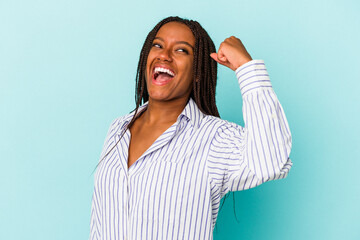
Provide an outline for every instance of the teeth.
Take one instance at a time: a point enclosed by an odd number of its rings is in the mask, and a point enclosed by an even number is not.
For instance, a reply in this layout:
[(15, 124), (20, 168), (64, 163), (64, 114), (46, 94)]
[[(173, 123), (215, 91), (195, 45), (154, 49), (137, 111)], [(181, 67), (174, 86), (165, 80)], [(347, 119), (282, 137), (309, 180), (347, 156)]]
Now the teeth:
[(165, 73), (166, 73), (173, 77), (176, 75), (171, 71), (169, 69), (158, 67), (157, 66), (154, 70), (154, 73), (160, 73), (158, 72)]

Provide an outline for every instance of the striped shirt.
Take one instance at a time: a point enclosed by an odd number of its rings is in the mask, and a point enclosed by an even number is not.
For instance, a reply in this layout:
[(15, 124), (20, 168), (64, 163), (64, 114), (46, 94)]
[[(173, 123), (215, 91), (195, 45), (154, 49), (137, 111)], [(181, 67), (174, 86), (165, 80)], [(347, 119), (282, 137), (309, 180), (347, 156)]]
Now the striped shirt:
[[(212, 234), (216, 221), (221, 198), (230, 191), (238, 191), (255, 187), (267, 181), (286, 177), (292, 165), (289, 157), (291, 146), (291, 136), (287, 121), (282, 108), (272, 88), (266, 68), (262, 60), (253, 60), (238, 68), (236, 72), (243, 99), (243, 114), (245, 127), (211, 116), (203, 114), (191, 98), (175, 123), (161, 135), (129, 169), (127, 164), (130, 132), (126, 127), (133, 116), (134, 112), (115, 120), (110, 126), (100, 158), (108, 154), (100, 163), (95, 174), (94, 189), (92, 203), (90, 231), (90, 239), (108, 240), (179, 239), (213, 239)], [(146, 110), (147, 102), (139, 108), (139, 112)], [(120, 140), (123, 130), (127, 131)]]

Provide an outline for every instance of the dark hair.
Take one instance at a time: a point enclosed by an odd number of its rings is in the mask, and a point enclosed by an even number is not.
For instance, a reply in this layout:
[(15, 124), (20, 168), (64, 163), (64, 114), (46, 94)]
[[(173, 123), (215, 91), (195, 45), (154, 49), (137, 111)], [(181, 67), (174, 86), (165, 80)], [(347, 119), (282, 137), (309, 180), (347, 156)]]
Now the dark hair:
[[(184, 24), (189, 27), (193, 34), (195, 39), (194, 57), (193, 64), (193, 86), (190, 96), (195, 102), (200, 110), (205, 114), (219, 117), (219, 113), (216, 104), (215, 95), (217, 80), (217, 63), (210, 57), (210, 53), (216, 52), (215, 46), (212, 40), (206, 31), (197, 21), (182, 18), (175, 16), (177, 17), (168, 17), (160, 21), (149, 33), (146, 38), (140, 53), (136, 76), (135, 99), (136, 106), (133, 117), (130, 122), (124, 130), (121, 136), (114, 146), (105, 154), (94, 169), (95, 170), (103, 159), (112, 151), (119, 142), (125, 132), (134, 123), (140, 105), (148, 101), (149, 95), (147, 91), (146, 78), (146, 69), (147, 59), (155, 37), (160, 28), (165, 24), (171, 22), (178, 22)], [(219, 210), (220, 211), (228, 195), (227, 193)], [(235, 206), (235, 197), (233, 194), (234, 206)], [(236, 218), (235, 208), (234, 209), (235, 216)]]
[[(215, 92), (217, 80), (217, 63), (210, 57), (210, 53), (216, 52), (215, 46), (208, 34), (197, 21), (189, 20), (178, 17), (168, 17), (159, 22), (150, 32), (147, 36), (141, 51), (137, 70), (135, 99), (136, 105), (135, 113), (141, 104), (149, 100), (149, 96), (147, 90), (145, 73), (146, 69), (147, 59), (155, 37), (160, 28), (165, 24), (171, 22), (178, 22), (184, 24), (190, 28), (195, 38), (194, 58), (193, 65), (193, 88), (190, 96), (196, 103), (199, 109), (205, 114), (219, 117), (219, 115), (215, 100)], [(132, 123), (135, 119), (135, 114), (132, 121)]]
[(114, 146), (104, 155), (95, 168), (93, 172), (94, 172), (101, 162), (115, 147), (119, 142), (126, 130), (131, 127), (136, 118), (138, 110), (141, 104), (146, 102), (149, 98), (146, 82), (146, 67), (147, 59), (155, 37), (160, 28), (165, 24), (171, 22), (178, 22), (184, 24), (190, 28), (195, 38), (195, 42), (193, 68), (193, 86), (190, 96), (195, 102), (200, 110), (205, 114), (219, 117), (219, 115), (215, 99), (215, 94), (217, 79), (217, 63), (210, 57), (210, 53), (216, 52), (215, 46), (212, 40), (206, 31), (197, 21), (189, 20), (178, 17), (169, 17), (160, 21), (149, 33), (146, 38), (140, 53), (140, 56), (137, 69), (136, 79), (135, 96), (136, 107), (134, 111), (134, 115), (130, 122), (123, 131), (121, 136)]

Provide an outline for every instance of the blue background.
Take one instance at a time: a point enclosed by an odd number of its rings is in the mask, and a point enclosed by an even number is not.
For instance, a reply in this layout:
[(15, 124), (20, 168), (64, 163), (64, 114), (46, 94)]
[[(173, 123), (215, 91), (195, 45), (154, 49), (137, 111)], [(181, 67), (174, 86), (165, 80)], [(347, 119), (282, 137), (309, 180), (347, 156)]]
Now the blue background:
[[(256, 188), (235, 193), (235, 209), (238, 222), (235, 218), (232, 193), (221, 209), (213, 239), (360, 239), (360, 216), (359, 157), (360, 77), (360, 27), (359, 2), (354, 0), (270, 1), (263, 0), (243, 1), (236, 0), (220, 1), (161, 1), (67, 0), (63, 1), (47, 0), (1, 0), (0, 5), (0, 218), (0, 239), (31, 239), (42, 240), (87, 239), (89, 234), (91, 199), (93, 187), (93, 171), (97, 163), (108, 126), (114, 118), (126, 114), (134, 108), (134, 78), (140, 49), (147, 34), (158, 21), (167, 16), (175, 15), (198, 20), (209, 33), (217, 47), (227, 37), (234, 35), (240, 38), (254, 59), (265, 59), (273, 86), (284, 108), (293, 136), (293, 147), (291, 155), (294, 165), (287, 179), (264, 184)], [(222, 118), (242, 124), (241, 97), (234, 73), (224, 67), (219, 67), (217, 101)]]

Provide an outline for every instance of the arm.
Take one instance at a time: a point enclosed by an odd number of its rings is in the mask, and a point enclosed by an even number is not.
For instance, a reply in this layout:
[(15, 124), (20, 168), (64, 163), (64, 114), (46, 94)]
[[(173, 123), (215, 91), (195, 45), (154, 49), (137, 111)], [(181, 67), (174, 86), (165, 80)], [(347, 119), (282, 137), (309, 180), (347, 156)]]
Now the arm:
[(245, 127), (242, 127), (233, 123), (226, 123), (219, 129), (210, 148), (208, 164), (210, 177), (215, 184), (222, 188), (222, 196), (229, 191), (237, 191), (255, 187), (262, 183), (267, 181), (286, 177), (292, 165), (289, 155), (291, 148), (291, 135), (285, 115), (281, 106), (272, 88), (266, 68), (263, 61), (259, 60), (252, 60), (239, 39), (232, 37), (225, 40), (220, 46), (218, 53), (211, 54), (212, 58), (219, 63), (228, 67), (235, 71), (241, 91), (243, 99), (243, 112)]

